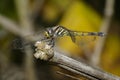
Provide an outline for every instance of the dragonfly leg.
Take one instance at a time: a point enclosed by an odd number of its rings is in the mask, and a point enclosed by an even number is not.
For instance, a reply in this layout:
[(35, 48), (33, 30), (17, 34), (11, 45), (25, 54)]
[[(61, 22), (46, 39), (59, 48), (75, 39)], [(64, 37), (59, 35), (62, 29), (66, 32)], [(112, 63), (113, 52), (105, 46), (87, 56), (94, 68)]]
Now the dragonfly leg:
[(72, 41), (75, 43), (75, 37), (73, 33), (68, 31)]

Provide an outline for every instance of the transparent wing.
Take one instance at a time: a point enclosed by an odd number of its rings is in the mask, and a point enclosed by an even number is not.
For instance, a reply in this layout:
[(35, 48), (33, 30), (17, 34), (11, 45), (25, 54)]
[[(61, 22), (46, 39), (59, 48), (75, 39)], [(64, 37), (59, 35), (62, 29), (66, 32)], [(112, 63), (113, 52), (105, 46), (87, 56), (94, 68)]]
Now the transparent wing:
[(99, 37), (97, 36), (75, 36), (75, 43), (80, 46), (86, 45), (90, 45), (96, 43), (96, 42)]
[(78, 45), (86, 45), (87, 43), (87, 45), (91, 43), (94, 43), (98, 40), (96, 39), (100, 39), (99, 38), (104, 36), (104, 33), (102, 32), (89, 32), (75, 31), (69, 31), (71, 39), (72, 39), (72, 41)]
[(14, 39), (12, 42), (12, 48), (15, 49), (22, 49), (23, 48), (23, 44), (21, 39)]
[(36, 32), (36, 33), (24, 36), (25, 37), (27, 41), (23, 40), (24, 39), (18, 38), (14, 39), (12, 43), (12, 47), (15, 49), (23, 49), (24, 45), (25, 46), (31, 45), (30, 44), (35, 42), (36, 41), (43, 40), (45, 38), (44, 33), (45, 30), (43, 30)]

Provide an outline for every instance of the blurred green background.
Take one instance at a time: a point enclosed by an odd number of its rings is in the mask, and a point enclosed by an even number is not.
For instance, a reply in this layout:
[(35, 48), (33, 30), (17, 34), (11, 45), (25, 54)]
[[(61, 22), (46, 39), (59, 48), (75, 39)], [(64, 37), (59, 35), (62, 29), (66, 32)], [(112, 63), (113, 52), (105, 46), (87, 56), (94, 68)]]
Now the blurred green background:
[[(57, 25), (61, 25), (71, 30), (78, 31), (90, 31), (88, 32), (96, 31), (100, 31), (102, 25), (105, 17), (104, 14), (105, 7), (106, 3), (106, 0), (26, 0), (24, 1), (28, 1), (28, 16), (30, 20), (31, 20), (34, 27), (32, 27), (33, 29), (38, 31), (42, 28), (52, 27), (53, 26)], [(25, 52), (20, 50), (15, 50), (11, 47), (12, 43), (12, 41), (16, 38), (21, 38), (18, 35), (8, 31), (0, 24), (0, 45), (1, 43), (0, 50), (0, 66), (1, 72), (0, 74), (1, 78), (0, 80), (11, 80), (59, 80), (63, 79), (67, 80), (71, 80), (72, 79), (61, 77), (63, 76), (57, 75), (56, 76), (55, 70), (56, 72), (57, 68), (49, 65), (48, 63), (44, 63), (44, 61), (33, 59), (33, 63), (36, 77), (31, 79), (28, 78), (26, 79), (24, 73), (26, 68), (24, 67), (26, 63), (24, 63), (26, 58), (25, 56)], [(101, 51), (99, 67), (110, 73), (120, 76), (120, 14), (120, 2), (119, 0), (115, 0), (113, 9), (114, 13), (111, 17), (111, 21), (109, 22), (109, 26), (105, 42), (102, 51)], [(73, 43), (69, 37), (64, 37), (62, 38), (58, 38), (57, 44), (61, 50), (68, 52), (70, 56), (75, 56), (80, 57), (85, 60), (89, 63), (89, 56), (91, 55), (95, 48), (96, 42), (88, 43), (85, 44), (89, 47), (84, 50), (82, 47), (84, 46), (79, 46), (79, 47), (75, 44)], [(22, 4), (16, 3), (20, 1), (18, 0), (0, 0), (0, 15), (8, 18), (18, 24), (21, 25), (21, 23), (19, 15), (19, 8), (15, 6), (19, 5), (23, 8)], [(88, 48), (91, 52), (90, 54), (85, 54), (85, 52)], [(28, 76), (30, 75), (25, 74)]]

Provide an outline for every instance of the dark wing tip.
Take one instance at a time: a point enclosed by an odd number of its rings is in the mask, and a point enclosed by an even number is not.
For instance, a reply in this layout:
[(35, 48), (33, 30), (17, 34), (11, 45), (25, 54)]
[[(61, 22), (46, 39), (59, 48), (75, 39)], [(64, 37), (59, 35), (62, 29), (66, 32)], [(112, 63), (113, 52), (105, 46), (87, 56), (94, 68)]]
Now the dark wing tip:
[(18, 39), (14, 39), (16, 40), (13, 40), (12, 44), (12, 48), (15, 49), (22, 49), (23, 47), (23, 45), (22, 40)]

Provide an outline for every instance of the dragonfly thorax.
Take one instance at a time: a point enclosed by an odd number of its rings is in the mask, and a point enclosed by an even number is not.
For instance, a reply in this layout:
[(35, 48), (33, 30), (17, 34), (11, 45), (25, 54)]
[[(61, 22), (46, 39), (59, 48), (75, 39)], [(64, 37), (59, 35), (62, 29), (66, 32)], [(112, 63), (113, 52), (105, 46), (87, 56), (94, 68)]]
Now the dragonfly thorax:
[(48, 31), (45, 31), (45, 37), (48, 39), (52, 37), (54, 35)]
[(54, 35), (53, 36), (55, 37), (62, 36), (68, 33), (68, 29), (67, 29), (62, 26), (58, 25), (52, 28)]

